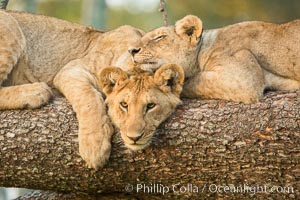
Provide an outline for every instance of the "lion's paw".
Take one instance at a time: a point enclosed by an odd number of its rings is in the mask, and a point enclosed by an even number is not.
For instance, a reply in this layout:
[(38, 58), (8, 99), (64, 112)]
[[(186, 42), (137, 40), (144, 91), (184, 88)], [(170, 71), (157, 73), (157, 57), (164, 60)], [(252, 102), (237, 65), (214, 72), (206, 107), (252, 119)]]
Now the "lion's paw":
[(81, 134), (80, 132), (79, 141), (79, 152), (81, 156), (85, 161), (88, 167), (96, 169), (101, 168), (105, 165), (108, 160), (110, 156), (111, 148), (111, 134), (113, 131), (110, 126), (106, 128), (103, 128), (103, 130), (97, 133), (91, 134)]
[(23, 108), (38, 108), (45, 104), (52, 98), (53, 94), (51, 89), (46, 83), (42, 82), (39, 82), (31, 84), (23, 85), (25, 87), (22, 87), (22, 91), (20, 91), (20, 98), (19, 98), (22, 103), (21, 103)]

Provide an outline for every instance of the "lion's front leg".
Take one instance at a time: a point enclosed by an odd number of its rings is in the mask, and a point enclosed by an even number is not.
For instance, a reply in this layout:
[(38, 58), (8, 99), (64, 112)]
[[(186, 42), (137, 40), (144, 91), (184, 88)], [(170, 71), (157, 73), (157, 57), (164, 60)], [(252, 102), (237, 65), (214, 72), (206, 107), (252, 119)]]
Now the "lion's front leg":
[(97, 83), (95, 77), (86, 70), (80, 67), (72, 66), (63, 68), (54, 79), (54, 84), (65, 96), (71, 104), (75, 112), (76, 112), (79, 123), (79, 153), (86, 162), (88, 166), (96, 169), (103, 166), (109, 158), (111, 149), (111, 137), (113, 133), (113, 129), (109, 118), (106, 113), (106, 109), (104, 100), (101, 94), (96, 88)]

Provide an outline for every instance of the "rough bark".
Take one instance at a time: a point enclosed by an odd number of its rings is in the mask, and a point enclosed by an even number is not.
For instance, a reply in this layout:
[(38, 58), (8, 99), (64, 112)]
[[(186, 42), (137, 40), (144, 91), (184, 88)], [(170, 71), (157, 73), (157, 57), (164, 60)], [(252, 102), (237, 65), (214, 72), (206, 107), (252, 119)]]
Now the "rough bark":
[[(70, 106), (64, 99), (58, 99), (41, 109), (5, 111), (0, 111), (0, 186), (9, 187), (20, 187), (68, 193), (76, 193), (68, 199), (75, 199), (74, 196), (86, 194), (98, 196), (113, 194), (123, 195), (127, 198), (136, 197), (144, 199), (155, 199), (166, 198), (179, 199), (196, 197), (200, 199), (208, 199), (223, 198), (234, 199), (247, 198), (298, 199), (300, 182), (300, 107), (299, 92), (270, 92), (260, 103), (249, 105), (217, 100), (184, 100), (183, 105), (178, 107), (176, 111), (158, 130), (157, 138), (151, 146), (142, 152), (130, 153), (118, 142), (119, 138), (118, 134), (114, 135), (112, 155), (106, 167), (98, 171), (86, 168), (78, 153), (77, 130), (78, 126), (75, 115)], [(167, 186), (170, 190), (163, 195), (161, 190)], [(149, 187), (137, 192), (137, 188), (144, 185)], [(215, 186), (224, 186), (221, 190), (217, 192)], [(234, 192), (233, 187), (241, 187), (240, 191)], [(270, 192), (277, 186), (280, 192)], [(230, 190), (226, 189), (225, 186), (230, 186)], [(178, 193), (181, 187), (182, 191)]]

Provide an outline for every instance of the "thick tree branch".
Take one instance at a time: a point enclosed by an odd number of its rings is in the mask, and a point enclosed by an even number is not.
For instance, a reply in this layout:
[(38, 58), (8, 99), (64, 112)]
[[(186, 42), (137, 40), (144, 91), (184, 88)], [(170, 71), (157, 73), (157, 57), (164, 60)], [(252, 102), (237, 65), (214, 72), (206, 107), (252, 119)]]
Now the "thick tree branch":
[[(69, 104), (63, 99), (58, 99), (41, 109), (29, 110), (0, 111), (0, 186), (9, 187), (21, 187), (62, 192), (87, 193), (94, 195), (105, 193), (129, 194), (136, 197), (153, 199), (162, 196), (162, 186), (170, 188), (164, 198), (182, 199), (182, 197), (229, 198), (249, 198), (254, 196), (260, 198), (270, 197), (274, 199), (295, 198), (299, 197), (300, 153), (300, 109), (299, 92), (277, 92), (268, 94), (260, 103), (248, 105), (217, 100), (184, 100), (184, 104), (159, 128), (157, 139), (150, 147), (142, 152), (131, 154), (118, 142), (118, 133), (113, 140), (113, 149), (111, 158), (105, 168), (96, 172), (86, 168), (78, 153), (77, 132), (78, 126), (76, 117)], [(241, 187), (245, 190), (238, 192), (224, 192), (223, 186)], [(149, 187), (137, 192), (137, 184)], [(269, 189), (261, 191), (252, 189), (257, 186)], [(215, 191), (215, 185), (223, 187), (220, 191)], [(181, 193), (176, 193), (181, 187), (187, 188)], [(275, 187), (279, 187), (279, 192), (269, 191)], [(133, 192), (126, 192), (126, 186), (133, 189)]]

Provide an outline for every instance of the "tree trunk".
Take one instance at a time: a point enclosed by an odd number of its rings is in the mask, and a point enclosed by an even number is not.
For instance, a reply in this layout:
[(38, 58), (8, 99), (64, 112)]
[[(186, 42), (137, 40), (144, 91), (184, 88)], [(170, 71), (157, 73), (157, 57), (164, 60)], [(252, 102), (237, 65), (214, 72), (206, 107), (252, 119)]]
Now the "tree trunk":
[(82, 15), (82, 24), (92, 26), (98, 29), (102, 29), (102, 30), (106, 28), (106, 4), (105, 0), (84, 0), (83, 3), (81, 15)]
[(150, 147), (141, 152), (131, 153), (118, 142), (120, 137), (117, 133), (113, 139), (113, 146), (112, 155), (107, 165), (98, 171), (86, 168), (84, 163), (78, 154), (77, 130), (78, 126), (76, 117), (70, 105), (60, 97), (50, 104), (40, 109), (32, 110), (0, 111), (0, 186), (9, 187), (19, 187), (68, 193), (73, 193), (72, 200), (84, 194), (90, 194), (90, 198), (101, 195), (118, 195), (128, 197), (135, 197), (145, 199), (171, 199), (193, 198), (212, 199), (219, 198), (238, 199), (259, 198), (285, 199), (290, 198), (299, 199), (300, 173), (300, 109), (299, 92), (270, 92), (259, 103), (250, 105), (219, 100), (184, 100), (183, 105), (178, 107), (175, 113), (164, 123), (159, 127), (157, 138)]
[(0, 9), (6, 9), (7, 5), (9, 0), (0, 0)]
[(162, 15), (164, 26), (168, 26), (169, 25), (168, 21), (168, 17), (167, 12), (166, 4), (165, 0), (160, 0), (160, 7), (159, 11), (163, 14)]

